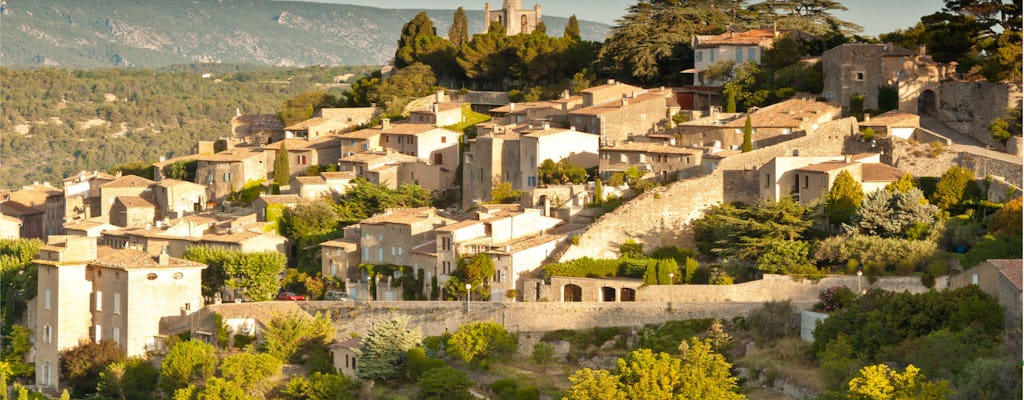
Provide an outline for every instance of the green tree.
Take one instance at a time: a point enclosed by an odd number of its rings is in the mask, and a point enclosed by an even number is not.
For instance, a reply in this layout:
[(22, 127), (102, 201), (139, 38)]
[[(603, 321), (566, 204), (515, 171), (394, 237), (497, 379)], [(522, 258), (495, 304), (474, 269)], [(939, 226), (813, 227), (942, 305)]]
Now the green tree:
[(272, 386), (273, 378), (281, 373), (283, 361), (269, 354), (239, 353), (226, 358), (221, 362), (220, 369), (222, 378), (237, 385), (248, 395), (261, 398)]
[(908, 173), (905, 173), (896, 181), (886, 185), (885, 190), (892, 192), (908, 192), (912, 189), (919, 187), (917, 181), (913, 176)]
[(468, 20), (465, 12), (463, 8), (459, 7), (455, 12), (453, 16), (453, 23), (450, 28), (448, 34), (448, 38), (456, 49), (460, 49), (464, 43), (469, 43), (468, 28)]
[(504, 326), (494, 322), (487, 321), (485, 322), (472, 322), (461, 326), (447, 341), (447, 350), (449, 354), (466, 362), (475, 362), (481, 365), (486, 365), (493, 359), (514, 354), (519, 341), (515, 335), (505, 330)]
[(841, 334), (826, 345), (820, 356), (820, 367), (825, 377), (825, 383), (830, 390), (844, 390), (848, 388), (847, 382), (855, 375), (860, 367), (853, 348), (847, 336)]
[(339, 100), (324, 90), (314, 90), (303, 92), (290, 99), (283, 102), (278, 113), (279, 117), (286, 126), (309, 119), (317, 109), (325, 107), (332, 107), (341, 105)]
[(574, 14), (570, 16), (567, 24), (564, 29), (563, 38), (570, 39), (576, 41), (580, 41), (581, 37), (580, 30), (577, 18)]
[(248, 400), (253, 398), (246, 394), (244, 390), (237, 382), (231, 381), (218, 377), (212, 377), (205, 382), (203, 387), (196, 392), (196, 398), (205, 400), (208, 399), (231, 400)]
[(548, 343), (543, 342), (539, 342), (534, 345), (531, 355), (531, 360), (536, 364), (546, 368), (547, 365), (554, 361), (554, 346)]
[(949, 382), (944, 380), (930, 381), (923, 375), (919, 373), (919, 369), (909, 364), (903, 373), (891, 369), (883, 364), (864, 366), (849, 383), (848, 397), (852, 399), (879, 400), (912, 399), (935, 400), (943, 400), (954, 393), (948, 388)]
[(284, 362), (300, 362), (312, 353), (319, 351), (327, 351), (326, 346), (334, 337), (336, 330), (328, 314), (320, 312), (312, 316), (302, 312), (294, 312), (287, 315), (274, 318), (266, 326), (263, 331), (263, 340), (262, 348), (270, 355)]
[(822, 274), (809, 259), (809, 244), (804, 241), (797, 241), (775, 239), (766, 241), (761, 253), (757, 258), (756, 265), (759, 270), (765, 273), (792, 275), (806, 277), (822, 276)]
[(34, 364), (23, 362), (33, 348), (32, 335), (32, 329), (17, 323), (10, 327), (10, 331), (3, 342), (4, 347), (2, 352), (3, 356), (0, 362), (4, 364), (0, 371), (3, 375), (4, 388), (6, 388), (7, 379), (19, 376), (28, 376), (34, 373)]
[(1004, 143), (1012, 136), (1021, 136), (1022, 128), (1021, 122), (1022, 116), (1021, 107), (1014, 107), (1006, 110), (1005, 114), (1001, 117), (994, 120), (988, 128), (994, 140)]
[(340, 218), (331, 202), (326, 199), (319, 199), (311, 202), (300, 204), (292, 208), (285, 209), (280, 222), (280, 229), (285, 236), (297, 240), (329, 233), (337, 229)]
[(957, 166), (954, 166), (945, 172), (936, 184), (935, 189), (931, 197), (931, 202), (941, 209), (947, 211), (955, 215), (963, 212), (966, 208), (964, 203), (977, 199), (977, 190), (973, 187), (974, 173), (969, 169)]
[(749, 152), (753, 150), (752, 139), (752, 127), (751, 118), (749, 114), (747, 114), (743, 132), (743, 141), (741, 149), (742, 152)]
[(843, 170), (836, 178), (826, 197), (825, 205), (824, 209), (830, 223), (838, 225), (849, 223), (862, 203), (864, 197), (863, 190), (859, 182), (856, 181), (848, 171)]
[(190, 340), (178, 343), (168, 350), (167, 354), (161, 363), (159, 385), (160, 389), (168, 396), (174, 395), (177, 390), (186, 388), (192, 385), (205, 383), (214, 376), (219, 361), (213, 346), (194, 340)]
[(282, 142), (275, 156), (274, 161), (273, 183), (282, 186), (288, 185), (290, 181), (290, 171), (289, 156), (286, 143)]
[(927, 203), (921, 190), (916, 188), (912, 188), (906, 192), (883, 190), (877, 190), (867, 195), (852, 219), (852, 224), (860, 234), (887, 237), (904, 237), (913, 232), (912, 228), (921, 229), (929, 229), (935, 224), (938, 208)]
[(301, 376), (293, 377), (287, 384), (282, 393), (292, 400), (354, 400), (359, 390), (359, 383), (342, 374), (330, 374), (315, 372), (307, 376)]
[[(39, 248), (44, 243), (37, 239), (22, 239), (12, 240), (0, 239), (0, 300), (4, 305), (0, 310), (2, 317), (2, 325), (0, 325), (0, 334), (9, 335), (11, 329), (27, 310), (28, 300), (36, 297), (38, 267), (31, 262), (38, 256)], [(3, 345), (3, 359), (12, 362), (12, 367), (15, 375), (22, 375), (26, 373), (31, 373), (32, 369), (21, 368), (23, 359), (10, 360), (10, 357), (16, 357), (17, 353), (11, 353), (10, 343), (5, 341)]]
[[(404, 108), (411, 100), (431, 94), (437, 81), (432, 66), (422, 62), (416, 62), (401, 69), (383, 80), (374, 91), (369, 94), (369, 99), (374, 102), (385, 107), (385, 113), (389, 115), (398, 115), (402, 113)], [(444, 39), (436, 38), (442, 41)]]
[(284, 269), (287, 259), (283, 254), (275, 252), (268, 252), (246, 253), (211, 247), (191, 247), (184, 253), (183, 258), (189, 260), (205, 264), (209, 266), (203, 271), (203, 289), (204, 295), (211, 296), (223, 287), (242, 290), (248, 298), (258, 301), (270, 300), (274, 295), (278, 287), (277, 275)]
[(420, 389), (420, 398), (426, 400), (470, 400), (474, 398), (467, 390), (476, 383), (468, 377), (465, 372), (446, 366), (440, 368), (432, 369), (425, 372), (418, 382)]
[(60, 380), (77, 396), (83, 396), (94, 392), (97, 386), (98, 378), (101, 372), (110, 364), (124, 359), (124, 355), (118, 345), (112, 341), (106, 340), (99, 343), (89, 342), (83, 342), (75, 347), (60, 351)]
[(1024, 225), (1022, 221), (1022, 196), (1018, 197), (1007, 202), (992, 216), (987, 225), (987, 230), (991, 233), (997, 235), (1015, 235), (1020, 236), (1022, 233), (1022, 225)]
[(407, 318), (396, 318), (391, 320), (374, 323), (362, 341), (363, 349), (358, 358), (359, 368), (357, 372), (361, 379), (386, 380), (396, 378), (407, 369), (406, 364), (406, 355), (409, 350), (420, 345), (423, 339), (419, 328), (409, 328)]
[(539, 167), (538, 171), (544, 184), (586, 183), (588, 176), (586, 170), (567, 159), (562, 159), (556, 162), (550, 159), (545, 159)]
[(681, 354), (683, 362), (680, 375), (684, 383), (679, 390), (680, 399), (745, 399), (743, 395), (738, 393), (737, 378), (731, 375), (730, 371), (731, 365), (722, 354), (716, 353), (708, 340), (700, 340), (692, 337), (688, 349)]
[(572, 385), (562, 400), (627, 400), (626, 395), (620, 390), (618, 377), (605, 370), (592, 370), (589, 368), (584, 368), (576, 371), (569, 379)]
[(724, 258), (736, 257), (750, 261), (756, 260), (767, 240), (773, 239), (790, 240), (804, 239), (813, 223), (810, 218), (811, 209), (789, 197), (785, 197), (776, 202), (761, 200), (751, 203), (724, 203), (708, 208), (701, 217), (693, 222), (694, 234), (701, 252)]
[(492, 202), (496, 204), (508, 204), (517, 203), (523, 194), (523, 191), (513, 189), (512, 182), (504, 181), (496, 183), (491, 191)]
[(127, 359), (111, 363), (100, 373), (96, 391), (98, 395), (111, 399), (128, 400), (142, 400), (152, 398), (156, 387), (160, 372), (149, 360), (141, 357), (132, 357)]

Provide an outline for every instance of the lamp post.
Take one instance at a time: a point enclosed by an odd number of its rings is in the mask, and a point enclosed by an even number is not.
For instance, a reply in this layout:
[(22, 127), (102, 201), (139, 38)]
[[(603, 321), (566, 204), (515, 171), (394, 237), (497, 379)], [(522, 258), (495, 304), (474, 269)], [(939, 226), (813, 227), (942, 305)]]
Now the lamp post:
[(863, 275), (863, 271), (859, 269), (858, 269), (857, 273), (858, 279), (857, 284), (858, 282), (858, 289), (857, 293), (859, 297), (862, 293), (861, 284), (861, 276)]
[(468, 282), (465, 286), (465, 287), (467, 291), (466, 304), (466, 312), (468, 313), (470, 310), (470, 305), (471, 289), (472, 285)]
[(673, 285), (674, 285), (674, 273), (669, 273), (670, 283), (668, 284)]

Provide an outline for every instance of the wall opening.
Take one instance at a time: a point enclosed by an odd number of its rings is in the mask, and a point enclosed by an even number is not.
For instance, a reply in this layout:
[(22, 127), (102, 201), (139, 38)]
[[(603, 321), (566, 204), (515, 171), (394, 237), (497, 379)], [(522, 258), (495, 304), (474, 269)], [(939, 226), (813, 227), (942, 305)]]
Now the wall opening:
[(581, 287), (573, 284), (568, 284), (563, 287), (563, 302), (582, 302), (582, 291)]
[(624, 302), (628, 301), (631, 302), (635, 301), (635, 290), (630, 288), (622, 288), (620, 291), (620, 302)]
[(601, 302), (616, 302), (616, 289), (611, 287), (601, 287)]
[(917, 102), (918, 108), (918, 114), (920, 115), (937, 116), (937, 100), (935, 92), (929, 89), (928, 90), (924, 90), (918, 98)]

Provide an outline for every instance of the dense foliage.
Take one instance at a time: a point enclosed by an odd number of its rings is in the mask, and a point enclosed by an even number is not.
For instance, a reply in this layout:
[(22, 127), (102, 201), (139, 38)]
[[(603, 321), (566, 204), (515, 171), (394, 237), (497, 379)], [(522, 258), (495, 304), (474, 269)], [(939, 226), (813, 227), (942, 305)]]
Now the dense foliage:
[(374, 323), (362, 341), (363, 348), (358, 360), (359, 368), (357, 372), (361, 379), (386, 380), (397, 378), (407, 370), (407, 352), (421, 344), (423, 337), (418, 327), (412, 329), (408, 325), (408, 320), (404, 318), (398, 318)]
[(207, 296), (212, 296), (222, 288), (237, 289), (243, 292), (249, 298), (256, 301), (264, 301), (272, 299), (278, 288), (278, 274), (285, 268), (287, 259), (284, 254), (276, 252), (242, 252), (213, 247), (191, 247), (184, 253), (183, 258), (205, 264), (209, 266), (203, 270), (203, 293)]
[(488, 321), (484, 322), (474, 322), (463, 325), (447, 340), (447, 352), (453, 357), (480, 365), (486, 365), (497, 359), (514, 354), (518, 345), (518, 339), (515, 334), (506, 331), (503, 325), (493, 322)]
[[(0, 325), (0, 335), (5, 336), (10, 333), (10, 329), (24, 314), (27, 310), (27, 305), (29, 300), (36, 297), (38, 268), (31, 261), (36, 258), (43, 243), (36, 239), (27, 239), (9, 240), (0, 240), (0, 300), (4, 305), (0, 310), (0, 317), (3, 321)], [(7, 354), (9, 342), (4, 341), (4, 354)]]
[(122, 360), (125, 355), (114, 341), (105, 340), (98, 343), (92, 342), (83, 342), (74, 347), (61, 351), (59, 356), (60, 364), (59, 373), (62, 384), (69, 388), (74, 395), (81, 396), (93, 392), (97, 386), (100, 374), (109, 364)]
[(287, 315), (279, 316), (269, 321), (263, 331), (263, 340), (261, 347), (266, 353), (282, 362), (308, 364), (312, 360), (316, 360), (316, 354), (329, 354), (327, 346), (334, 338), (336, 330), (328, 314), (321, 313), (311, 316), (303, 312), (294, 312)]
[(202, 384), (214, 376), (219, 362), (214, 347), (196, 340), (189, 340), (180, 342), (171, 347), (161, 363), (159, 385), (160, 389), (169, 397), (179, 390), (188, 388), (192, 385)]
[(739, 203), (725, 203), (708, 208), (700, 219), (693, 221), (694, 233), (701, 253), (726, 258), (736, 257), (752, 261), (756, 259), (769, 240), (792, 240), (805, 239), (813, 222), (809, 218), (812, 209), (786, 196), (777, 202), (761, 200), (749, 204)]

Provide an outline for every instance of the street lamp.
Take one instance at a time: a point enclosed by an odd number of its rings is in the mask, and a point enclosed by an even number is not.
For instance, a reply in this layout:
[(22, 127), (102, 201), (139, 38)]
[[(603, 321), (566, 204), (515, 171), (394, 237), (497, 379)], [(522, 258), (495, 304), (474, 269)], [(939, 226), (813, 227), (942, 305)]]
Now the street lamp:
[(470, 309), (470, 307), (471, 287), (472, 287), (470, 283), (466, 283), (465, 287), (467, 291), (466, 304), (466, 312), (468, 313)]
[(859, 297), (862, 293), (861, 284), (861, 276), (863, 275), (863, 271), (859, 269), (858, 269), (857, 273), (858, 279), (857, 284), (858, 282), (858, 290), (857, 292)]
[(674, 273), (669, 273), (670, 281), (670, 285), (673, 285), (674, 283)]

